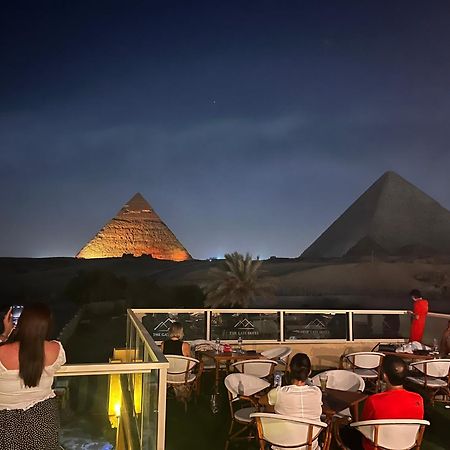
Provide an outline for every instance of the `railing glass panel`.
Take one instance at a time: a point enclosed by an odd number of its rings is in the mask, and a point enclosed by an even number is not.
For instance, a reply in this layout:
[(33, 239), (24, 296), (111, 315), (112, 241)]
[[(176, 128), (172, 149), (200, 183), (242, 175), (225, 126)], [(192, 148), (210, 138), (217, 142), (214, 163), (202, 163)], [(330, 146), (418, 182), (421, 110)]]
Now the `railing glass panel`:
[[(62, 372), (57, 374), (54, 386), (60, 405), (61, 426), (60, 439), (61, 446), (66, 450), (93, 449), (107, 450), (112, 449), (123, 449), (162, 450), (164, 441), (159, 434), (160, 420), (165, 421), (165, 417), (159, 417), (158, 410), (160, 395), (160, 369), (150, 369), (148, 364), (139, 372), (139, 364), (111, 364), (109, 369), (107, 364), (87, 369), (92, 373), (88, 375), (77, 375), (71, 371), (71, 366), (64, 366)], [(110, 370), (112, 373), (95, 374), (97, 368), (101, 373)], [(132, 370), (132, 373), (124, 373), (119, 370), (112, 370), (119, 368), (124, 371)], [(83, 364), (76, 368), (83, 370)]]
[(422, 342), (430, 346), (434, 345), (433, 344), (433, 340), (436, 339), (439, 346), (443, 332), (447, 329), (450, 318), (450, 315), (438, 314), (434, 314), (432, 313), (427, 316), (424, 335)]
[(113, 394), (111, 398), (111, 408), (109, 404), (109, 387), (110, 383), (108, 375), (59, 377), (55, 380), (55, 391), (59, 399), (61, 423), (60, 438), (60, 443), (65, 450), (77, 450), (82, 448), (111, 449), (116, 448), (116, 434), (121, 412), (121, 401), (120, 396), (115, 390), (120, 388), (118, 383), (113, 382)]
[(276, 312), (271, 312), (267, 313), (261, 312), (213, 312), (211, 315), (211, 339), (215, 340), (217, 337), (221, 340), (237, 340), (240, 336), (243, 340), (252, 341), (256, 340), (273, 341), (280, 340), (279, 324), (280, 322), (280, 313)]
[(182, 323), (184, 330), (184, 339), (189, 341), (199, 339), (204, 339), (206, 332), (206, 312), (156, 312), (154, 313), (148, 313), (142, 316), (142, 323), (155, 341), (162, 341), (168, 338), (169, 329), (171, 324), (176, 321)]
[(284, 314), (284, 340), (325, 340), (336, 339), (343, 340), (347, 339), (347, 313), (310, 313), (296, 312), (294, 313), (288, 312)]
[(382, 314), (378, 313), (365, 313), (353, 312), (353, 338), (362, 340), (371, 339), (383, 340), (390, 339), (407, 339), (409, 335), (410, 325), (410, 315), (405, 312), (391, 312), (387, 311)]

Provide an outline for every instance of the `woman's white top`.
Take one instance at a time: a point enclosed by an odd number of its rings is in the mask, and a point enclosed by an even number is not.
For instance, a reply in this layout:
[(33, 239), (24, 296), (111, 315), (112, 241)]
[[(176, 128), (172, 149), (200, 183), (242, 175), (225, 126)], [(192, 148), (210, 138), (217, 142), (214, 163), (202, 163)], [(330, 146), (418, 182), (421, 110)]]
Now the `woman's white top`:
[[(271, 390), (268, 394), (268, 400), (269, 404), (274, 406), (275, 412), (279, 414), (320, 421), (320, 417), (322, 412), (322, 392), (318, 387), (309, 385), (298, 386), (296, 385), (290, 385)], [(312, 450), (320, 450), (317, 438), (313, 443)], [(274, 450), (283, 450), (283, 448), (274, 445), (270, 448)], [(306, 450), (306, 446), (292, 448), (294, 450)]]
[(25, 387), (23, 381), (19, 376), (19, 369), (7, 369), (0, 363), (0, 410), (27, 409), (42, 401), (55, 397), (55, 394), (52, 388), (53, 380), (55, 372), (66, 362), (65, 352), (60, 342), (56, 341), (61, 346), (57, 357), (54, 363), (44, 368), (39, 384), (35, 387)]
[(293, 385), (290, 385), (271, 390), (268, 395), (268, 400), (269, 404), (274, 406), (275, 412), (279, 414), (320, 421), (320, 417), (322, 412), (322, 392), (318, 387), (306, 385), (301, 386)]

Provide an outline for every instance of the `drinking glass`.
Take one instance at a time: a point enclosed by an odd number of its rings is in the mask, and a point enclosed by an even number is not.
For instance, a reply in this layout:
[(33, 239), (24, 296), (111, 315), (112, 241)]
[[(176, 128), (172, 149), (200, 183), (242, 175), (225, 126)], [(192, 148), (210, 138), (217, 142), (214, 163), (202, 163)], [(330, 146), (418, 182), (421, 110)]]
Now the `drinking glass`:
[(328, 378), (328, 374), (326, 373), (321, 373), (319, 376), (321, 388), (322, 392), (323, 392), (326, 390)]
[(220, 339), (218, 336), (215, 341), (216, 345), (216, 353), (220, 353)]

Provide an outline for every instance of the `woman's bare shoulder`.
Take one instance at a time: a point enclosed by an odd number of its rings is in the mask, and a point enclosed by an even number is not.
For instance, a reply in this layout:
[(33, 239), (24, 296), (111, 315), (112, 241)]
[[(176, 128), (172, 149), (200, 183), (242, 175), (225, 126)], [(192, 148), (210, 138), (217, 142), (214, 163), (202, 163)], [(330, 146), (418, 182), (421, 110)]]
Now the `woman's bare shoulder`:
[(0, 346), (0, 363), (8, 369), (18, 369), (18, 352), (19, 348), (17, 343), (8, 343)]
[(183, 342), (182, 347), (182, 351), (184, 356), (186, 356), (190, 357), (191, 355), (190, 348), (190, 344), (187, 342)]
[(0, 346), (0, 355), (5, 354), (9, 354), (13, 352), (17, 352), (18, 347), (17, 344), (18, 343), (6, 343)]
[(57, 358), (59, 354), (61, 348), (61, 344), (57, 341), (45, 341), (44, 347), (45, 351), (46, 366), (47, 365), (53, 363)]

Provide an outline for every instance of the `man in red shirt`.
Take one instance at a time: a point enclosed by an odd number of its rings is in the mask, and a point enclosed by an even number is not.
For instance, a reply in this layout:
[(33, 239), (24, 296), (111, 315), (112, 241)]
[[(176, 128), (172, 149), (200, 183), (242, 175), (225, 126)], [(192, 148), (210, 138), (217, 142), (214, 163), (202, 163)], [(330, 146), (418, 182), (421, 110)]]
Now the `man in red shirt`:
[(412, 342), (414, 341), (421, 342), (423, 337), (428, 309), (428, 300), (422, 298), (421, 292), (417, 289), (413, 289), (410, 293), (411, 298), (413, 302), (413, 307), (412, 318), (409, 341)]
[[(408, 368), (406, 364), (400, 357), (388, 355), (384, 358), (382, 363), (383, 377), (388, 389), (384, 392), (372, 395), (366, 401), (362, 415), (362, 420), (393, 419), (423, 419), (424, 413), (423, 399), (419, 394), (407, 391), (403, 388), (403, 384), (408, 373)], [(363, 438), (363, 446), (364, 450), (372, 450), (374, 447), (367, 439)]]

